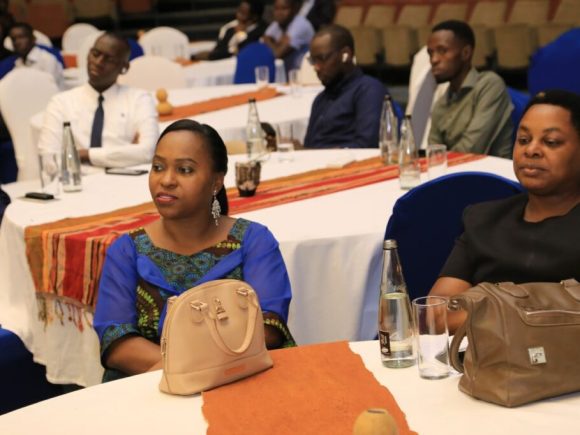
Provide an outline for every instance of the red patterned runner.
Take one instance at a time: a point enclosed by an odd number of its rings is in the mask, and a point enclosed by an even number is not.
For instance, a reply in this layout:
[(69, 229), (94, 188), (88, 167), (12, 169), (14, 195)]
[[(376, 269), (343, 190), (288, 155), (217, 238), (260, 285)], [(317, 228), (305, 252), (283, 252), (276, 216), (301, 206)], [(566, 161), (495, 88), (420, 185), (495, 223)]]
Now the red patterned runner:
[[(87, 217), (65, 219), (51, 223), (27, 227), (25, 231), (27, 258), (38, 296), (42, 299), (56, 298), (62, 302), (85, 309), (91, 310), (95, 307), (99, 279), (107, 248), (119, 235), (147, 224), (158, 218), (155, 206), (151, 202)], [(232, 215), (342, 191), (392, 179), (398, 176), (397, 166), (384, 166), (378, 157), (349, 164), (342, 168), (327, 168), (262, 182), (255, 197), (240, 198), (236, 188), (227, 190)], [(448, 160), (450, 166), (483, 158), (477, 155), (449, 153)], [(51, 316), (43, 316), (47, 322)]]

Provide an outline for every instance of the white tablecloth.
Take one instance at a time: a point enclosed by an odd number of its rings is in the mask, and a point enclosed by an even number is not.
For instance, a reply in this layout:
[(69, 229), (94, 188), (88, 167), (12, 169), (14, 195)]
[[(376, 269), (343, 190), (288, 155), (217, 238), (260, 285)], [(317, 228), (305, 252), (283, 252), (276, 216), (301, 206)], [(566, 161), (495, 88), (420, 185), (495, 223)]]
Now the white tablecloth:
[[(237, 58), (231, 57), (229, 58), (211, 61), (201, 61), (185, 67), (187, 81), (187, 85), (191, 87), (207, 86), (224, 85), (233, 84)], [(287, 81), (283, 62), (280, 58), (275, 60), (275, 82), (280, 83), (284, 83)]]
[[(172, 396), (160, 392), (157, 387), (162, 373), (158, 371), (92, 387), (29, 406), (0, 417), (0, 433), (13, 435), (38, 433), (59, 435), (70, 432), (87, 435), (118, 434), (203, 434), (208, 428), (201, 411), (202, 399), (200, 395), (185, 397)], [(578, 409), (580, 405), (580, 394), (574, 394), (510, 409), (476, 400), (458, 391), (458, 375), (440, 380), (426, 380), (419, 378), (416, 367), (401, 369), (388, 369), (381, 366), (377, 341), (350, 343), (351, 349), (362, 356), (365, 365), (382, 385), (386, 386), (393, 395), (404, 413), (410, 428), (422, 435), (545, 435), (549, 434), (570, 435), (578, 433)], [(236, 404), (224, 404), (224, 413), (231, 406)]]
[[(307, 86), (302, 88), (300, 95), (296, 97), (289, 95), (290, 89), (286, 86), (277, 86), (279, 91), (288, 94), (271, 99), (256, 102), (261, 121), (270, 123), (279, 126), (283, 134), (287, 136), (292, 134), (294, 138), (303, 141), (306, 134), (312, 103), (317, 94), (322, 90), (322, 86)], [(244, 141), (246, 136), (245, 129), (247, 121), (248, 111), (247, 105), (233, 107), (191, 117), (197, 121), (214, 127), (225, 141), (234, 140)], [(180, 89), (168, 91), (168, 101), (175, 106), (179, 106), (221, 97), (235, 95), (253, 91), (257, 89), (253, 83), (248, 85), (230, 85)], [(33, 141), (38, 142), (43, 121), (44, 111), (33, 116), (30, 121)], [(172, 122), (160, 122), (159, 126), (160, 132)]]
[[(293, 290), (289, 326), (297, 341), (302, 344), (328, 341), (369, 339), (374, 337), (376, 312), (370, 314), (366, 320), (362, 319), (363, 303), (373, 299), (378, 291), (382, 242), (387, 221), (396, 200), (403, 193), (396, 179), (367, 186), (242, 214), (245, 218), (263, 223), (268, 226), (280, 243), (280, 248), (287, 266)], [(55, 320), (48, 329), (38, 320), (35, 291), (25, 255), (24, 231), (25, 227), (65, 218), (90, 215), (142, 203), (149, 200), (146, 177), (111, 176), (101, 173), (83, 178), (84, 188), (83, 193), (63, 194), (59, 200), (44, 203), (32, 202), (19, 199), (26, 191), (39, 190), (38, 182), (30, 181), (4, 186), (14, 201), (6, 211), (0, 234), (0, 323), (17, 334), (31, 351), (37, 361), (47, 366), (47, 376), (52, 382), (88, 385), (99, 383), (101, 369), (97, 358), (98, 345), (95, 333), (90, 329), (79, 332), (66, 321), (62, 326)], [(360, 159), (379, 155), (376, 150), (334, 150), (297, 152), (293, 163), (278, 163), (275, 153), (263, 168), (263, 180), (342, 163), (352, 159)], [(450, 168), (450, 171), (475, 170), (492, 172), (514, 179), (510, 160), (487, 157), (481, 160)], [(234, 186), (233, 170), (226, 176), (226, 186)], [(239, 155), (230, 159), (230, 169), (234, 162)]]

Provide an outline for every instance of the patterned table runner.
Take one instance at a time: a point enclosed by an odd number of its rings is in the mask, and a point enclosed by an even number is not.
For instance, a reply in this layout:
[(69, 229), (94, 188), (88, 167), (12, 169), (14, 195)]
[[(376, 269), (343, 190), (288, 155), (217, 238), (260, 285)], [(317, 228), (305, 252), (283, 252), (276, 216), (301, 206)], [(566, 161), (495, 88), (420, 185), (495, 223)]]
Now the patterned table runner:
[(360, 356), (352, 352), (346, 342), (339, 342), (270, 351), (275, 367), (257, 375), (202, 393), (203, 401), (202, 411), (209, 424), (207, 435), (228, 435), (236, 433), (244, 433), (256, 435), (316, 434), (351, 435), (356, 417), (367, 408), (384, 408), (393, 416), (397, 424), (399, 435), (417, 434), (410, 429), (403, 412), (388, 389), (380, 384), (365, 367)]
[[(50, 322), (55, 312), (64, 311), (47, 305), (49, 301), (59, 304), (66, 304), (69, 310), (77, 310), (68, 316), (72, 320), (82, 321), (80, 310), (94, 310), (99, 280), (107, 247), (120, 235), (136, 228), (146, 225), (159, 217), (153, 202), (140, 205), (121, 209), (106, 213), (78, 218), (69, 218), (46, 224), (30, 226), (25, 229), (25, 238), (27, 258), (39, 301), (40, 315), (46, 322)], [(327, 168), (262, 182), (253, 198), (239, 197), (236, 187), (227, 190), (231, 215), (321, 196), (396, 178), (399, 174), (396, 165), (384, 166), (378, 157), (352, 163), (342, 168)], [(450, 166), (484, 158), (480, 155), (449, 153), (448, 160)]]

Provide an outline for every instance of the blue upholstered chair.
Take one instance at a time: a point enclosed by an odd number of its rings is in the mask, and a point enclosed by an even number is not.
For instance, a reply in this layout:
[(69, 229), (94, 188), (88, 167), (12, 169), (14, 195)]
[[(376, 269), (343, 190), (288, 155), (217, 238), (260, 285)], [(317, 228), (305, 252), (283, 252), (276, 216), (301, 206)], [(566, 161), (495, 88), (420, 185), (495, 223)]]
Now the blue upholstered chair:
[(512, 143), (515, 143), (516, 136), (517, 130), (525, 109), (530, 99), (530, 96), (522, 92), (516, 90), (512, 88), (508, 87), (507, 89), (511, 100), (514, 107), (511, 116), (512, 123), (514, 129), (512, 137), (513, 138)]
[(393, 212), (386, 229), (385, 239), (395, 239), (398, 243), (398, 249), (406, 282), (411, 299), (424, 296), (429, 292), (453, 247), (455, 239), (463, 232), (462, 217), (464, 207), (476, 203), (504, 198), (522, 192), (521, 186), (515, 182), (493, 174), (477, 172), (462, 172), (444, 176), (425, 183), (413, 189), (398, 199), (393, 208)]
[(580, 93), (580, 54), (580, 26), (563, 34), (554, 41), (539, 49), (533, 56), (528, 71), (528, 88), (530, 95), (534, 95), (539, 92), (551, 89), (562, 89), (577, 93)]
[(234, 84), (255, 83), (255, 74), (254, 69), (258, 66), (269, 66), (269, 73), (270, 83), (275, 82), (275, 58), (273, 52), (266, 44), (257, 42), (246, 45), (238, 54), (234, 79)]
[(0, 415), (19, 408), (59, 395), (63, 393), (62, 386), (49, 383), (46, 378), (45, 368), (33, 361), (31, 353), (26, 349), (20, 338), (10, 331), (0, 328)]

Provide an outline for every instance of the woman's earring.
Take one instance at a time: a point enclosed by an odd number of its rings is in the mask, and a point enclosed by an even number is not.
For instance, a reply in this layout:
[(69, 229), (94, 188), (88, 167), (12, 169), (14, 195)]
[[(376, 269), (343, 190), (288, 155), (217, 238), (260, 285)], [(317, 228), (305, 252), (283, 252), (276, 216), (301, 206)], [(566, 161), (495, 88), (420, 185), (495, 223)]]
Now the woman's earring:
[(213, 218), (215, 222), (215, 225), (218, 226), (219, 222), (219, 218), (221, 215), (221, 207), (219, 202), (217, 199), (217, 193), (218, 192), (214, 191), (212, 204), (211, 213)]

